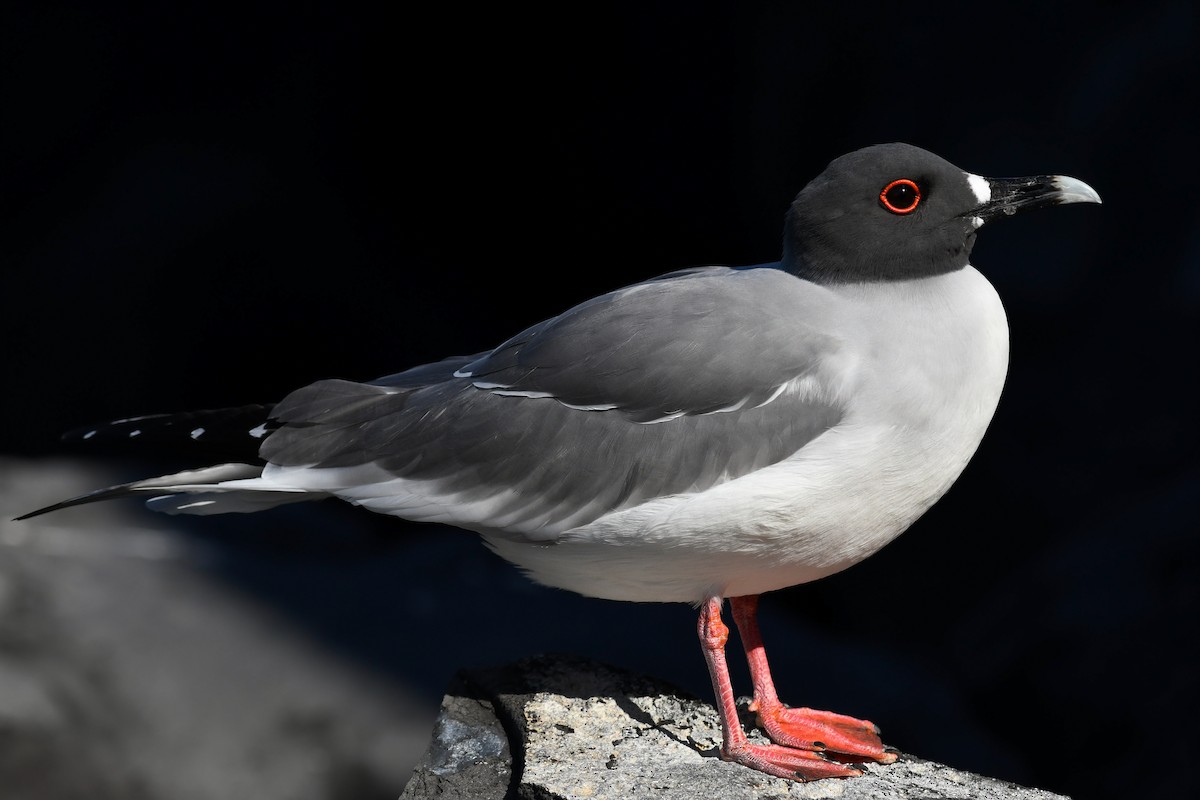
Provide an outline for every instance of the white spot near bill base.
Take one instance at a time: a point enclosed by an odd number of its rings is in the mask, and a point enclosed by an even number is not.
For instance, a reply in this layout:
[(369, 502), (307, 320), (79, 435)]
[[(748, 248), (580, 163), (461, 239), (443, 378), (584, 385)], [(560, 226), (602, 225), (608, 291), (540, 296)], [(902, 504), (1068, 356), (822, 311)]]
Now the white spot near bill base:
[(966, 173), (967, 181), (979, 204), (981, 205), (991, 200), (991, 192), (990, 185), (986, 178), (970, 173)]

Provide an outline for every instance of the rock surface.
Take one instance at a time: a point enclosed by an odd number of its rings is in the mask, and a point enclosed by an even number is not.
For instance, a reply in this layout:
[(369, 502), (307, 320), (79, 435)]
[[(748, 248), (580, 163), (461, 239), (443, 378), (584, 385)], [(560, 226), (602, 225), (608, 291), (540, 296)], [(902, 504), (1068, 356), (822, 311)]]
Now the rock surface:
[(893, 765), (869, 765), (861, 778), (801, 783), (774, 778), (719, 760), (721, 731), (714, 708), (665, 684), (593, 661), (567, 656), (543, 656), (492, 669), (465, 670), (456, 677), (444, 699), (430, 748), (402, 794), (402, 800), (433, 798), (521, 798), (529, 800), (564, 800), (576, 798), (722, 798), (726, 800), (775, 797), (904, 800), (1063, 800), (1063, 796), (969, 773), (905, 754)]

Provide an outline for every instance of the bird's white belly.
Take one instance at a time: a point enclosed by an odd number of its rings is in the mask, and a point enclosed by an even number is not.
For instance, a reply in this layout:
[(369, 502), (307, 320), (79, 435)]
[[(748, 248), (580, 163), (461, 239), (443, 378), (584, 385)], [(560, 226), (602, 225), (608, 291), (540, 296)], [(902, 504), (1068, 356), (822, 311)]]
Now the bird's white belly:
[[(814, 580), (844, 569), (874, 553), (906, 529), (945, 493), (973, 455), (996, 408), (1007, 369), (1008, 341), (1006, 317), (995, 291), (977, 271), (970, 268), (906, 285), (862, 285), (844, 290), (841, 324), (863, 333), (847, 347), (854, 363), (828, 364), (836, 391), (845, 393), (849, 410), (845, 420), (784, 461), (700, 493), (660, 498), (566, 532), (553, 544), (533, 544), (487, 535), (491, 547), (542, 583), (593, 596), (619, 600), (699, 602), (709, 595), (736, 596), (760, 593)], [(876, 315), (869, 323), (854, 327), (854, 314)], [(880, 324), (880, 309), (886, 309), (887, 324)]]

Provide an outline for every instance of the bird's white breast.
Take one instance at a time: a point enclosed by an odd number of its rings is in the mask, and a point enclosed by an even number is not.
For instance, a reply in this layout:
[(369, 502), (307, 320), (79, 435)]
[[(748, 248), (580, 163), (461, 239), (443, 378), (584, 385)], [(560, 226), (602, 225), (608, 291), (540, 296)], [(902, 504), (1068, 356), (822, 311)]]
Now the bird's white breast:
[(971, 266), (952, 273), (908, 282), (861, 284), (832, 288), (814, 326), (836, 332), (844, 346), (823, 362), (815, 379), (821, 390), (839, 397), (848, 411), (843, 421), (784, 461), (697, 494), (661, 498), (569, 531), (555, 545), (537, 546), (488, 537), (493, 548), (541, 582), (593, 596), (622, 600), (699, 602), (705, 597), (755, 594), (813, 580), (838, 571), (871, 555), (908, 527), (949, 489), (976, 450), (996, 409), (1008, 366), (1008, 330), (1004, 311), (994, 288)]

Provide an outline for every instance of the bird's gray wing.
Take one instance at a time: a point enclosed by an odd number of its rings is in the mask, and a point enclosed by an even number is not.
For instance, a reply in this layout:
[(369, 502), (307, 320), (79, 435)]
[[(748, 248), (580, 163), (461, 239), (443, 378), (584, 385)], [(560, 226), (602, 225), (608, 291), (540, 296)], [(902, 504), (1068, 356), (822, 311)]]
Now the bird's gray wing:
[(662, 496), (706, 489), (782, 460), (840, 421), (843, 409), (814, 377), (819, 362), (837, 350), (840, 343), (805, 322), (818, 289), (778, 270), (709, 268), (668, 275), (590, 300), (507, 341), (487, 355), (452, 359), (395, 376), (381, 385), (326, 380), (294, 392), (273, 411), (282, 426), (265, 440), (260, 454), (274, 465), (353, 472), (356, 467), (372, 463), (417, 496), (410, 509), (402, 503), (386, 506), (394, 513), (544, 540), (605, 514)]
[(593, 409), (613, 409), (634, 422), (653, 422), (669, 416), (712, 413), (735, 405), (752, 406), (766, 400), (781, 384), (811, 368), (833, 342), (816, 332), (803, 317), (809, 286), (776, 269), (738, 270), (716, 267), (673, 273), (589, 300), (567, 312), (527, 330), (458, 370), (478, 387), (511, 394), (550, 395), (565, 404)]

